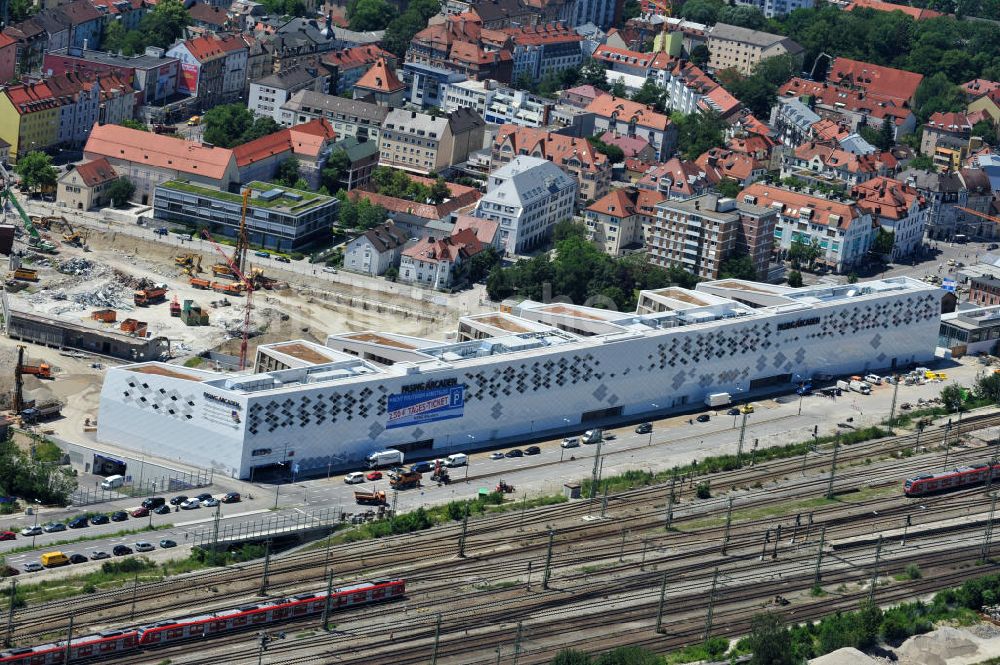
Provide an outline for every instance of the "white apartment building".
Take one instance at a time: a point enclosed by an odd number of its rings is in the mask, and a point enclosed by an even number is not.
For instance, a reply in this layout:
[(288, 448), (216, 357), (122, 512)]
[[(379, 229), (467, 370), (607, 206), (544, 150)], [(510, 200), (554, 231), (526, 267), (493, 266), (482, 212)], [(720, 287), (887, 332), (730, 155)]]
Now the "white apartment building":
[(444, 92), (444, 107), (449, 111), (454, 111), (460, 108), (472, 109), (481, 115), (488, 124), (509, 124), (537, 128), (547, 125), (550, 112), (554, 104), (550, 101), (524, 91), (498, 85), (496, 81), (489, 80), (479, 81), (469, 80), (446, 85)]
[(553, 226), (558, 222), (572, 217), (577, 187), (576, 180), (565, 173), (556, 165), (544, 159), (523, 155), (519, 155), (507, 164), (490, 174), (487, 193), (480, 199), (474, 212), (474, 216), (495, 221), (500, 225), (500, 240), (507, 254), (516, 255), (541, 244), (548, 236)]
[(737, 5), (754, 7), (758, 8), (764, 15), (767, 19), (783, 16), (799, 8), (810, 9), (814, 7), (814, 0), (736, 0)]
[(921, 245), (930, 212), (930, 202), (913, 187), (897, 180), (886, 177), (876, 177), (854, 187), (851, 192), (852, 198), (856, 199), (859, 206), (872, 214), (882, 229), (893, 234), (893, 244), (891, 258), (894, 262), (911, 255), (917, 251)]
[(321, 93), (326, 92), (329, 80), (329, 75), (321, 76), (314, 70), (298, 67), (294, 67), (271, 75), (250, 83), (248, 103), (249, 110), (259, 117), (272, 117), (275, 121), (280, 123), (282, 118), (282, 106), (297, 92), (301, 90), (311, 90)]
[(496, 82), (491, 80), (466, 80), (445, 85), (443, 96), (444, 101), (443, 106), (448, 111), (453, 111), (459, 108), (470, 108), (485, 117), (487, 107), (496, 93)]

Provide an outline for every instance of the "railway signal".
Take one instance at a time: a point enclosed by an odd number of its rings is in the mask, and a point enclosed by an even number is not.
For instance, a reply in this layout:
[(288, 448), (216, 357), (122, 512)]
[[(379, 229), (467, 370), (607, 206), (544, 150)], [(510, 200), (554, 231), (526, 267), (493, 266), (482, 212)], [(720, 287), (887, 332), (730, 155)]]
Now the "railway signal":
[(659, 634), (663, 632), (662, 627), (663, 608), (664, 606), (667, 577), (667, 573), (664, 573), (662, 579), (659, 602), (658, 607), (656, 621), (656, 633)]
[(731, 520), (732, 516), (733, 498), (729, 497), (727, 501), (727, 509), (724, 535), (721, 553), (724, 557), (726, 555), (728, 546), (730, 539)]
[(981, 559), (984, 563), (989, 560), (991, 545), (993, 525), (998, 495), (995, 491), (991, 496), (991, 506), (989, 515), (986, 523), (983, 543), (981, 553)]
[(836, 472), (836, 465), (839, 448), (839, 431), (835, 436), (833, 455), (831, 464), (831, 468), (826, 495), (827, 499), (833, 499), (833, 488)]
[(821, 577), (821, 567), (825, 542), (825, 524), (821, 529), (820, 539), (815, 568), (813, 585), (817, 587), (820, 583)]
[(876, 546), (873, 574), (869, 591), (869, 595), (868, 599), (870, 603), (874, 602), (878, 579), (878, 570), (883, 542), (883, 538), (880, 533)]
[(544, 571), (543, 573), (542, 588), (546, 590), (549, 588), (548, 583), (549, 583), (553, 545), (555, 531), (550, 529), (549, 532), (548, 544)]

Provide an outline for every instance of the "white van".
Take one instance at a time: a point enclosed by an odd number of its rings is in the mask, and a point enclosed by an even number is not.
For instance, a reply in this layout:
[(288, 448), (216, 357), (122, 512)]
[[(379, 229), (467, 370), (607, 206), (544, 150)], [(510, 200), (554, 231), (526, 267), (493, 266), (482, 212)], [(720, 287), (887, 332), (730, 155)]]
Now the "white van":
[(457, 453), (448, 456), (444, 461), (444, 465), (448, 467), (458, 467), (468, 465), (468, 456), (463, 453)]
[(101, 488), (105, 490), (110, 490), (118, 488), (124, 485), (125, 481), (125, 477), (120, 475), (107, 476), (104, 481), (101, 482)]

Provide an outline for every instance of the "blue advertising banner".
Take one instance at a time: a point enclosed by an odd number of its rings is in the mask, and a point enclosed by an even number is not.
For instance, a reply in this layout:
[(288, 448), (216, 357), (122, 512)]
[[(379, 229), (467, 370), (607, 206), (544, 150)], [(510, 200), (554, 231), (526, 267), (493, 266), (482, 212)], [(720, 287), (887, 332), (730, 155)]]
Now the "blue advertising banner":
[(386, 428), (389, 429), (461, 417), (464, 411), (464, 386), (453, 386), (400, 394), (389, 395), (387, 404), (388, 414)]

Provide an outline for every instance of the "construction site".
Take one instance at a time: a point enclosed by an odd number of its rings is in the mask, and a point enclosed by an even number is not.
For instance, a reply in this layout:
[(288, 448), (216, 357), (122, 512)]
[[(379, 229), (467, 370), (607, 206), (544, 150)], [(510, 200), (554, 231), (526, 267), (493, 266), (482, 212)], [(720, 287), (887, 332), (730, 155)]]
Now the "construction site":
[[(453, 328), (459, 313), (382, 292), (369, 292), (355, 285), (326, 288), (271, 261), (259, 266), (251, 260), (245, 230), (234, 245), (220, 246), (207, 232), (203, 239), (189, 238), (178, 252), (157, 235), (147, 239), (75, 211), (61, 214), (32, 201), (19, 200), (12, 186), (0, 190), (5, 219), (0, 220), (0, 238), (12, 237), (5, 266), (2, 298), (3, 334), (0, 339), (0, 367), (16, 367), (21, 353), (26, 367), (41, 364), (49, 374), (43, 379), (32, 371), (0, 374), (0, 408), (20, 413), (36, 404), (60, 403), (62, 413), (32, 417), (45, 422), (46, 431), (72, 438), (93, 439), (100, 390), (106, 367), (137, 361), (156, 360), (225, 371), (242, 369), (259, 344), (298, 338), (321, 342), (331, 333), (389, 328), (416, 335), (433, 336)], [(22, 393), (21, 404), (13, 403), (17, 386)], [(5, 185), (13, 181), (3, 172)]]

